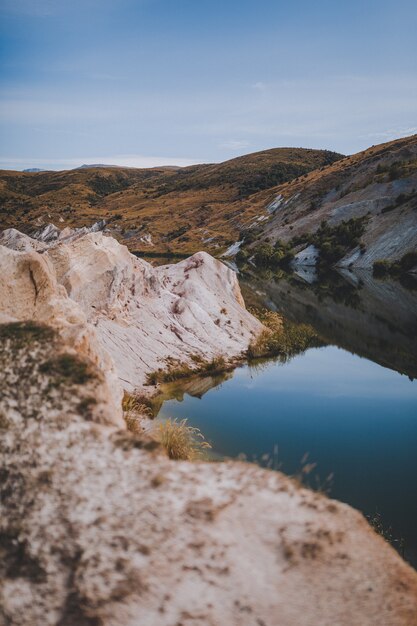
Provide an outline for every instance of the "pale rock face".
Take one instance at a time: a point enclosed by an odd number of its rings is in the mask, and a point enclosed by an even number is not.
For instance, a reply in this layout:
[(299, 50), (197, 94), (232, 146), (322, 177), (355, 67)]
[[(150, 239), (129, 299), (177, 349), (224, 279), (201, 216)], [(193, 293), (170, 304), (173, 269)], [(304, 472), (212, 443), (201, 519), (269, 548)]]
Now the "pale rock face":
[(42, 242), (36, 239), (30, 237), (13, 228), (0, 232), (0, 244), (14, 250), (21, 251), (41, 251), (46, 250), (48, 246)]
[[(240, 357), (263, 327), (245, 308), (235, 273), (203, 251), (179, 263), (156, 268), (131, 254), (126, 247), (101, 232), (72, 232), (59, 235), (39, 254), (29, 250), (43, 244), (24, 235), (19, 237), (6, 231), (1, 240), (12, 247), (30, 251), (23, 255), (4, 248), (3, 262), (9, 259), (12, 270), (13, 280), (9, 280), (10, 273), (4, 273), (5, 314), (10, 304), (8, 313), (19, 319), (39, 319), (50, 323), (54, 316), (83, 315), (80, 324), (88, 322), (88, 327), (93, 327), (101, 345), (113, 361), (119, 378), (124, 388), (131, 391), (142, 386), (148, 373), (167, 366), (167, 359), (192, 365), (192, 356), (197, 355), (206, 361), (221, 355), (229, 359)], [(37, 288), (39, 292), (35, 299), (32, 277), (39, 269), (42, 277)], [(24, 281), (24, 287), (17, 288), (18, 281)]]
[(317, 248), (313, 245), (309, 245), (295, 255), (293, 260), (292, 265), (297, 268), (301, 266), (316, 266), (318, 257), (318, 252)]
[[(247, 348), (249, 343), (262, 329), (261, 324), (246, 311), (235, 273), (203, 251), (177, 264), (156, 268), (136, 257), (114, 239), (99, 232), (76, 235), (70, 234), (60, 240), (55, 239), (42, 256), (30, 252), (31, 264), (43, 263), (51, 275), (55, 274), (58, 285), (48, 288), (42, 296), (43, 301), (49, 301), (54, 287), (61, 292), (63, 286), (71, 301), (78, 304), (89, 323), (93, 325), (101, 343), (112, 358), (123, 386), (129, 390), (142, 386), (148, 373), (166, 365), (167, 358), (184, 363), (192, 363), (191, 356), (198, 355), (207, 361), (222, 354), (228, 358), (239, 357)], [(26, 237), (23, 249), (37, 248), (38, 242)], [(16, 274), (26, 274), (26, 283), (30, 283), (30, 272), (20, 267)], [(5, 242), (19, 238), (9, 236)]]
[(243, 238), (242, 240), (236, 242), (229, 247), (221, 256), (225, 258), (234, 257), (238, 253), (243, 242)]

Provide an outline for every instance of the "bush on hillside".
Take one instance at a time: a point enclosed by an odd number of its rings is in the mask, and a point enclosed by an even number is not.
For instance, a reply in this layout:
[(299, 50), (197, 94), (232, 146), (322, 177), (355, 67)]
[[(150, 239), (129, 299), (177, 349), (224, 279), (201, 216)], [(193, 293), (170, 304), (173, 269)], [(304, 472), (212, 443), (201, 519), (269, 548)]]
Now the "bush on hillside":
[(329, 226), (327, 222), (322, 221), (318, 230), (313, 235), (309, 237), (309, 242), (315, 245), (319, 252), (319, 263), (326, 265), (331, 265), (335, 263), (345, 256), (350, 250), (360, 245), (360, 237), (363, 235), (368, 218), (366, 216), (358, 218), (352, 218), (335, 226)]

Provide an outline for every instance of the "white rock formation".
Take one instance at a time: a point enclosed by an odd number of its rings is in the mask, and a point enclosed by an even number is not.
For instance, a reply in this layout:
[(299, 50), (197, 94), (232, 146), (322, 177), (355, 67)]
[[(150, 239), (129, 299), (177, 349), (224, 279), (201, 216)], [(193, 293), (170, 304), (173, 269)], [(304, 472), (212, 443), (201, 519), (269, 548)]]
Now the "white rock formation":
[[(116, 370), (123, 387), (130, 391), (143, 385), (147, 374), (161, 367), (167, 368), (167, 361), (193, 364), (192, 356), (197, 355), (207, 361), (220, 355), (230, 359), (240, 357), (254, 337), (262, 330), (262, 326), (245, 308), (235, 273), (206, 253), (200, 252), (179, 263), (155, 268), (130, 253), (126, 247), (101, 232), (62, 233), (48, 246), (14, 231), (5, 231), (0, 239), (0, 243), (26, 252), (11, 251), (4, 247), (0, 248), (0, 263), (15, 264), (15, 271), (4, 271), (0, 293), (6, 294), (0, 307), (17, 319), (42, 319), (48, 323), (54, 323), (54, 308), (59, 293), (59, 307), (66, 306), (83, 314), (89, 325), (94, 327), (100, 344), (115, 363)], [(11, 297), (15, 291), (21, 293), (18, 307)], [(42, 255), (29, 249), (38, 249), (40, 244)], [(39, 275), (31, 270), (32, 266), (37, 268)], [(63, 317), (60, 309), (55, 315)], [(44, 307), (49, 307), (47, 315)]]
[(293, 267), (306, 266), (314, 266), (317, 264), (318, 254), (318, 250), (314, 245), (310, 245), (305, 248), (296, 254), (292, 262)]
[(243, 238), (242, 240), (236, 242), (232, 244), (229, 247), (221, 256), (225, 258), (232, 257), (233, 257), (238, 253), (243, 242)]

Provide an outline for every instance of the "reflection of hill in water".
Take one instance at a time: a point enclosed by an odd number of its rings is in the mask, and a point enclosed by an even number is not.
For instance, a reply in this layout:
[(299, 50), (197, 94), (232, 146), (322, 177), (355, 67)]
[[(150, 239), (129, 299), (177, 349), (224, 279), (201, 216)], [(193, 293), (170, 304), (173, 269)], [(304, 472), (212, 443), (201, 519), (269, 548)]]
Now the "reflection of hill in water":
[(187, 379), (180, 379), (177, 381), (161, 385), (161, 392), (154, 398), (153, 405), (153, 411), (156, 416), (164, 402), (173, 399), (182, 402), (185, 394), (198, 398), (202, 398), (205, 393), (211, 389), (220, 385), (225, 381), (229, 379), (233, 376), (233, 370), (212, 376), (197, 376)]
[(326, 341), (411, 377), (417, 379), (417, 291), (408, 290), (396, 281), (377, 281), (367, 272), (354, 274), (345, 271), (344, 275), (333, 274), (310, 284), (299, 278), (288, 277), (277, 280), (264, 280), (246, 277), (241, 280), (244, 286), (260, 294), (267, 305), (274, 307), (290, 320), (311, 324)]

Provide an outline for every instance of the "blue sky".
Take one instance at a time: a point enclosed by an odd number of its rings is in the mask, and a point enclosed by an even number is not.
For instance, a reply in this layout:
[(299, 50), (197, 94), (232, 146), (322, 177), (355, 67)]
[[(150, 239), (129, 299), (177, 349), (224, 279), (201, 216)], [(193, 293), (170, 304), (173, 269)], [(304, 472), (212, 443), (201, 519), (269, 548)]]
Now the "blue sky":
[(326, 0), (221, 0), (1, 0), (1, 100), (0, 109), (1, 141), (0, 167), (19, 169), (29, 167), (70, 168), (89, 161), (138, 166), (220, 161), (253, 151), (280, 146), (318, 147), (351, 153), (377, 143), (417, 131), (417, 3), (413, 0), (352, 0), (348, 3)]

